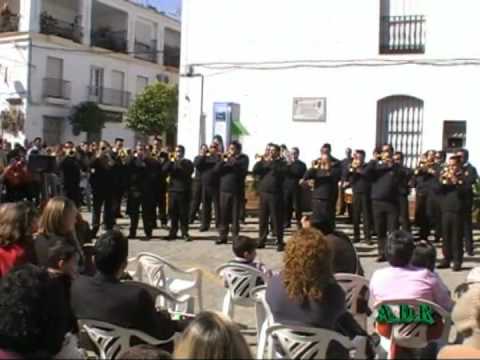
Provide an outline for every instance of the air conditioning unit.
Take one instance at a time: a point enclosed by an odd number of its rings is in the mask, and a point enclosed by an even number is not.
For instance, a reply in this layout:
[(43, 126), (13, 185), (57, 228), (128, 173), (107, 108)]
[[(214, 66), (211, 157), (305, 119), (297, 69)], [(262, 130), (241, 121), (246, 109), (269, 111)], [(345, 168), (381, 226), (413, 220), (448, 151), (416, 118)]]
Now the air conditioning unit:
[(167, 76), (169, 75), (159, 74), (157, 76), (157, 80), (160, 82), (167, 83), (167, 85), (170, 81), (169, 77)]

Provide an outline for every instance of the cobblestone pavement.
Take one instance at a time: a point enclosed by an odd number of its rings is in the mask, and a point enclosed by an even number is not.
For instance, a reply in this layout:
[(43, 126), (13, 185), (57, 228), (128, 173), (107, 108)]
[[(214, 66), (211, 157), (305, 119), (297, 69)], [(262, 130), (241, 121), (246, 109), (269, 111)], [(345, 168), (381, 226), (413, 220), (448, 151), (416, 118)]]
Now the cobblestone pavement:
[[(192, 242), (188, 243), (182, 240), (168, 242), (160, 238), (167, 235), (167, 230), (158, 230), (154, 232), (154, 239), (148, 242), (137, 240), (130, 240), (130, 256), (134, 256), (140, 252), (145, 251), (155, 253), (163, 257), (184, 269), (195, 267), (204, 270), (203, 285), (204, 305), (205, 309), (219, 311), (221, 310), (223, 297), (225, 292), (222, 281), (215, 273), (216, 268), (232, 258), (231, 244), (218, 246), (214, 244), (217, 235), (215, 231), (203, 233), (198, 232), (199, 224), (195, 223), (191, 228)], [(463, 271), (455, 273), (448, 269), (438, 271), (441, 276), (451, 290), (463, 282), (469, 270), (480, 263), (480, 230), (475, 230), (475, 236), (477, 247), (474, 257), (466, 257)], [(379, 265), (374, 261), (377, 255), (376, 246), (369, 246), (360, 244), (356, 246), (367, 277), (370, 277), (374, 270), (386, 266), (385, 263)], [(282, 254), (277, 252), (273, 246), (258, 251), (257, 259), (263, 262), (271, 269), (280, 271), (282, 262)], [(237, 308), (234, 316), (235, 320), (253, 330), (255, 321), (254, 308)], [(258, 236), (258, 218), (247, 218), (247, 224), (241, 226), (241, 234), (254, 237)], [(351, 235), (353, 230), (351, 225), (345, 223), (344, 219), (340, 219), (338, 223), (337, 228)], [(122, 218), (118, 223), (124, 233), (128, 235), (128, 220)], [(441, 258), (440, 245), (437, 243), (438, 257)], [(292, 231), (287, 231), (285, 238), (287, 241)], [(141, 227), (138, 232), (138, 236), (143, 236)]]

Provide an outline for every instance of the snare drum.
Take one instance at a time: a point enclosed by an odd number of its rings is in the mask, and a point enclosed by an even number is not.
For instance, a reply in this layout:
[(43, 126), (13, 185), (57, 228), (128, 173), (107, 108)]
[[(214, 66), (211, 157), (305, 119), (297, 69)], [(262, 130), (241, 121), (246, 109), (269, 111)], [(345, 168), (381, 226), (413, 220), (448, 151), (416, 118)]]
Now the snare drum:
[(344, 202), (349, 205), (353, 203), (353, 190), (350, 188), (346, 188), (344, 192)]

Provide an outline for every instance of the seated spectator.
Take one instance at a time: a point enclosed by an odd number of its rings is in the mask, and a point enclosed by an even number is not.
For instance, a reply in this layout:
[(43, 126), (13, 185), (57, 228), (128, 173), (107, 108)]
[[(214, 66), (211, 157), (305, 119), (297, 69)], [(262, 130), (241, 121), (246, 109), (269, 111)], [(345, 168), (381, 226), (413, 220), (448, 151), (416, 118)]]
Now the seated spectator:
[(332, 251), (333, 263), (333, 273), (344, 273), (355, 274), (363, 276), (364, 275), (364, 271), (358, 258), (355, 248), (353, 244), (345, 233), (338, 231), (333, 231), (330, 224), (328, 222), (318, 223), (319, 222), (312, 223), (308, 217), (304, 217), (302, 220), (302, 228), (308, 228), (312, 227), (321, 231), (324, 235)]
[(462, 345), (450, 345), (443, 348), (438, 355), (437, 359), (480, 359), (480, 287), (471, 287), (457, 302), (452, 313), (452, 319), (459, 334), (464, 340)]
[(195, 320), (190, 324), (182, 335), (175, 350), (174, 357), (178, 359), (253, 359), (248, 344), (236, 325), (230, 320), (218, 314), (211, 312), (203, 312), (197, 316)]
[(4, 204), (0, 208), (0, 277), (2, 277), (15, 266), (21, 265), (27, 263), (36, 263), (35, 253), (33, 249), (33, 233), (37, 219), (36, 213), (32, 206), (26, 203), (21, 202), (17, 203)]
[(64, 301), (63, 296), (58, 287), (52, 285), (48, 272), (30, 264), (26, 264), (11, 270), (0, 282), (0, 359), (44, 359), (51, 358), (60, 351), (66, 335), (61, 326), (61, 319), (58, 314), (59, 304)]
[(375, 302), (379, 302), (384, 300), (407, 299), (422, 299), (434, 302), (448, 311), (452, 309), (453, 303), (450, 297), (448, 289), (440, 279), (428, 269), (414, 267), (410, 263), (415, 247), (412, 235), (404, 231), (395, 231), (389, 237), (386, 244), (386, 254), (390, 267), (377, 270), (372, 276), (370, 283), (370, 289), (372, 297)]
[[(73, 283), (71, 294), (73, 310), (77, 319), (87, 319), (101, 321), (124, 327), (141, 331), (159, 340), (166, 340), (171, 338), (176, 331), (182, 331), (183, 329), (178, 322), (172, 320), (167, 312), (157, 311), (155, 307), (155, 299), (143, 288), (127, 282), (120, 282), (120, 278), (126, 269), (128, 254), (128, 241), (120, 231), (109, 231), (100, 237), (95, 244), (95, 261), (97, 272), (94, 277), (79, 276)], [(171, 352), (174, 344), (168, 343), (161, 348)]]
[[(332, 252), (326, 238), (320, 231), (313, 229), (300, 229), (287, 244), (284, 259), (284, 269), (280, 274), (272, 276), (267, 286), (266, 295), (266, 300), (270, 307), (275, 322), (283, 324), (328, 329), (337, 331), (351, 338), (367, 335), (354, 320), (351, 314), (347, 313), (345, 295), (342, 289), (335, 280), (332, 270)], [(330, 345), (328, 352), (328, 357), (343, 358), (348, 357), (348, 352), (339, 345), (335, 343)]]
[(54, 197), (48, 201), (41, 215), (39, 231), (35, 239), (35, 252), (40, 266), (47, 266), (48, 258), (49, 248), (59, 241), (63, 241), (76, 249), (81, 259), (83, 258), (83, 252), (80, 245), (74, 236), (77, 219), (77, 209), (74, 202), (64, 197)]
[(430, 270), (431, 272), (435, 272), (436, 260), (436, 250), (434, 246), (430, 242), (426, 240), (421, 240), (415, 244), (415, 246), (410, 264), (414, 267), (426, 269)]
[(172, 355), (169, 353), (152, 345), (142, 344), (144, 345), (138, 345), (132, 347), (126, 351), (120, 356), (120, 360), (168, 360), (172, 359)]
[[(272, 273), (267, 269), (263, 263), (259, 262), (255, 262), (256, 257), (257, 241), (252, 238), (244, 236), (239, 236), (234, 242), (233, 247), (233, 251), (236, 257), (228, 263), (232, 264), (240, 264), (249, 266), (263, 273), (268, 277), (270, 277)], [(258, 277), (256, 285), (258, 286), (264, 284), (264, 281)]]

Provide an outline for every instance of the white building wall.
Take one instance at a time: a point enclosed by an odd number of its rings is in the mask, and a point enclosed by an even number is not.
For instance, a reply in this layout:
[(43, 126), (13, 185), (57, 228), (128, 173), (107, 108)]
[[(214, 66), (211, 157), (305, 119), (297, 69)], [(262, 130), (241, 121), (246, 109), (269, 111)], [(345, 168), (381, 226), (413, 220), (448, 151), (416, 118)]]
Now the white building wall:
[[(480, 164), (480, 146), (475, 143), (479, 129), (480, 109), (477, 105), (480, 75), (480, 67), (474, 66), (440, 67), (412, 65), (390, 67), (361, 67), (357, 66), (333, 69), (299, 68), (287, 70), (252, 70), (218, 69), (196, 66), (195, 72), (205, 74), (204, 105), (206, 116), (207, 140), (212, 136), (213, 102), (235, 102), (241, 105), (240, 119), (251, 135), (243, 138), (244, 150), (251, 157), (264, 149), (266, 143), (272, 141), (300, 147), (304, 159), (309, 161), (317, 157), (323, 142), (332, 142), (335, 155), (342, 157), (344, 147), (363, 148), (370, 154), (376, 140), (377, 101), (391, 95), (408, 95), (422, 99), (424, 103), (423, 149), (442, 147), (443, 120), (467, 120), (467, 146), (471, 151), (473, 160)], [(480, 46), (474, 46), (480, 35), (480, 24), (476, 19), (480, 5), (477, 0), (422, 0), (415, 15), (425, 15), (427, 27), (426, 53), (422, 55), (379, 55), (380, 0), (301, 0), (289, 1), (265, 0), (260, 2), (253, 0), (209, 0), (203, 1), (185, 0), (183, 5), (182, 34), (182, 71), (186, 73), (187, 65), (226, 62), (256, 62), (349, 59), (404, 59), (480, 58)], [(178, 141), (187, 145), (188, 157), (196, 154), (198, 147), (200, 108), (200, 79), (181, 77)], [(304, 123), (292, 121), (293, 97), (327, 97), (327, 123)]]

